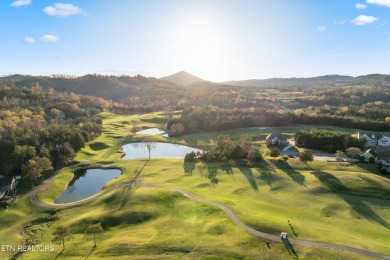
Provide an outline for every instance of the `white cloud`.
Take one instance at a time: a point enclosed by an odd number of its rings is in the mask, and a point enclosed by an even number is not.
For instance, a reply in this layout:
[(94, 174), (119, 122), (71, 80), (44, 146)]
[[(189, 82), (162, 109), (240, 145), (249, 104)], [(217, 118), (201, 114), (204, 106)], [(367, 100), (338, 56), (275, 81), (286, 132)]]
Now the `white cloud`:
[(384, 6), (390, 7), (390, 0), (367, 0), (365, 1), (369, 4), (374, 4)]
[(319, 26), (318, 25), (317, 30), (322, 32), (326, 30), (328, 28), (325, 26)]
[(56, 42), (60, 40), (61, 39), (57, 36), (48, 34), (47, 35), (43, 35), (40, 39), (43, 41), (48, 42)]
[(363, 15), (360, 15), (353, 20), (351, 20), (351, 24), (352, 22), (353, 24), (361, 26), (372, 23), (378, 20), (376, 17)]
[(25, 37), (24, 41), (27, 43), (35, 43), (35, 39), (34, 39), (30, 37)]
[(46, 14), (50, 16), (67, 17), (73, 15), (86, 15), (86, 12), (79, 7), (72, 4), (59, 3), (55, 3), (54, 6), (48, 6), (43, 9), (43, 10)]
[(366, 9), (367, 5), (359, 3), (358, 3), (354, 6), (358, 9)]
[(346, 20), (342, 20), (340, 21), (335, 21), (334, 24), (337, 25), (342, 25), (346, 23)]
[(31, 0), (18, 0), (13, 2), (12, 2), (10, 6), (17, 7), (26, 6), (31, 4)]

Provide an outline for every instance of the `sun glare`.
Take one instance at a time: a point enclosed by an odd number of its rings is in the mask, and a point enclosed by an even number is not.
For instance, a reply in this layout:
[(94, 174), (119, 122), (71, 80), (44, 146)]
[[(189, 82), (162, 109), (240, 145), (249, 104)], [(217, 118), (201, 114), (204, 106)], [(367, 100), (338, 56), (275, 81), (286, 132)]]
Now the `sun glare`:
[[(211, 78), (216, 78), (224, 76), (223, 74), (226, 74), (226, 58), (228, 43), (225, 39), (225, 33), (223, 29), (214, 24), (200, 20), (198, 21), (193, 21), (178, 25), (171, 33), (170, 42), (171, 42), (170, 47), (173, 59), (172, 61), (182, 68), (193, 72), (195, 71), (201, 74), (211, 76)], [(212, 70), (213, 75), (209, 75)]]

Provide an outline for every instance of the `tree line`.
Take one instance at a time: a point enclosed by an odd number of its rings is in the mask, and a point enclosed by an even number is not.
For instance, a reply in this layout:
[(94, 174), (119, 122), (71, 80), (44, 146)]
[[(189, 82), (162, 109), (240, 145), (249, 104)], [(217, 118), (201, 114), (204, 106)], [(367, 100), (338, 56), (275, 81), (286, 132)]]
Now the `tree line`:
[(214, 131), (238, 128), (250, 127), (273, 126), (281, 126), (288, 125), (291, 120), (289, 115), (285, 112), (280, 110), (261, 108), (246, 108), (224, 109), (211, 105), (206, 105), (202, 106), (194, 106), (183, 111), (181, 118), (168, 120), (167, 129), (172, 136), (179, 135), (186, 133), (192, 133), (200, 131)]
[(365, 139), (358, 139), (350, 135), (337, 132), (333, 132), (325, 130), (312, 129), (309, 131), (298, 131), (295, 136), (295, 142), (296, 146), (303, 148), (307, 148), (320, 150), (325, 152), (334, 153), (338, 150), (345, 150), (350, 147), (355, 147), (363, 149), (366, 141)]

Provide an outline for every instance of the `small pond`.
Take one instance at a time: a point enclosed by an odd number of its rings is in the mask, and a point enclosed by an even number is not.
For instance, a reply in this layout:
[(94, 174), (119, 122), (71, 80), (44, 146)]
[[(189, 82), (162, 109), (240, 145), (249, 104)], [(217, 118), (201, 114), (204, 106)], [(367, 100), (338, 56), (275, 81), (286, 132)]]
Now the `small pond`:
[(53, 203), (65, 203), (77, 201), (91, 196), (97, 193), (101, 190), (105, 183), (115, 178), (121, 174), (121, 169), (87, 169), (74, 174), (74, 178), (71, 180), (66, 189)]
[[(181, 145), (169, 143), (155, 142), (151, 150), (151, 158), (184, 158), (185, 155), (193, 151), (195, 152), (199, 151), (202, 152), (201, 150)], [(148, 151), (146, 147), (141, 141), (137, 143), (133, 143), (122, 146), (125, 155), (122, 159), (129, 159), (148, 158)]]
[(163, 134), (166, 132), (164, 131), (163, 131), (157, 128), (149, 128), (151, 129), (146, 129), (139, 131), (136, 132), (136, 134), (141, 134), (154, 135), (158, 135)]

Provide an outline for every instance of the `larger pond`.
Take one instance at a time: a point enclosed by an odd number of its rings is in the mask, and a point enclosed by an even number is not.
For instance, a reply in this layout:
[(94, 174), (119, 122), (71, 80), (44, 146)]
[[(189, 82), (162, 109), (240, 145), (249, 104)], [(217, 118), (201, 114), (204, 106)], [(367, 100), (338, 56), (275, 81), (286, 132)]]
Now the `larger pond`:
[[(155, 142), (150, 150), (150, 158), (183, 158), (187, 153), (194, 152), (202, 152), (201, 150), (181, 145), (169, 143)], [(130, 159), (147, 158), (149, 157), (148, 150), (145, 143), (139, 142), (137, 143), (133, 143), (122, 146), (125, 155), (122, 159)]]
[(91, 196), (95, 194), (101, 190), (105, 183), (115, 178), (121, 174), (121, 169), (87, 169), (74, 174), (74, 178), (71, 180), (66, 189), (53, 203), (65, 203), (77, 201)]

